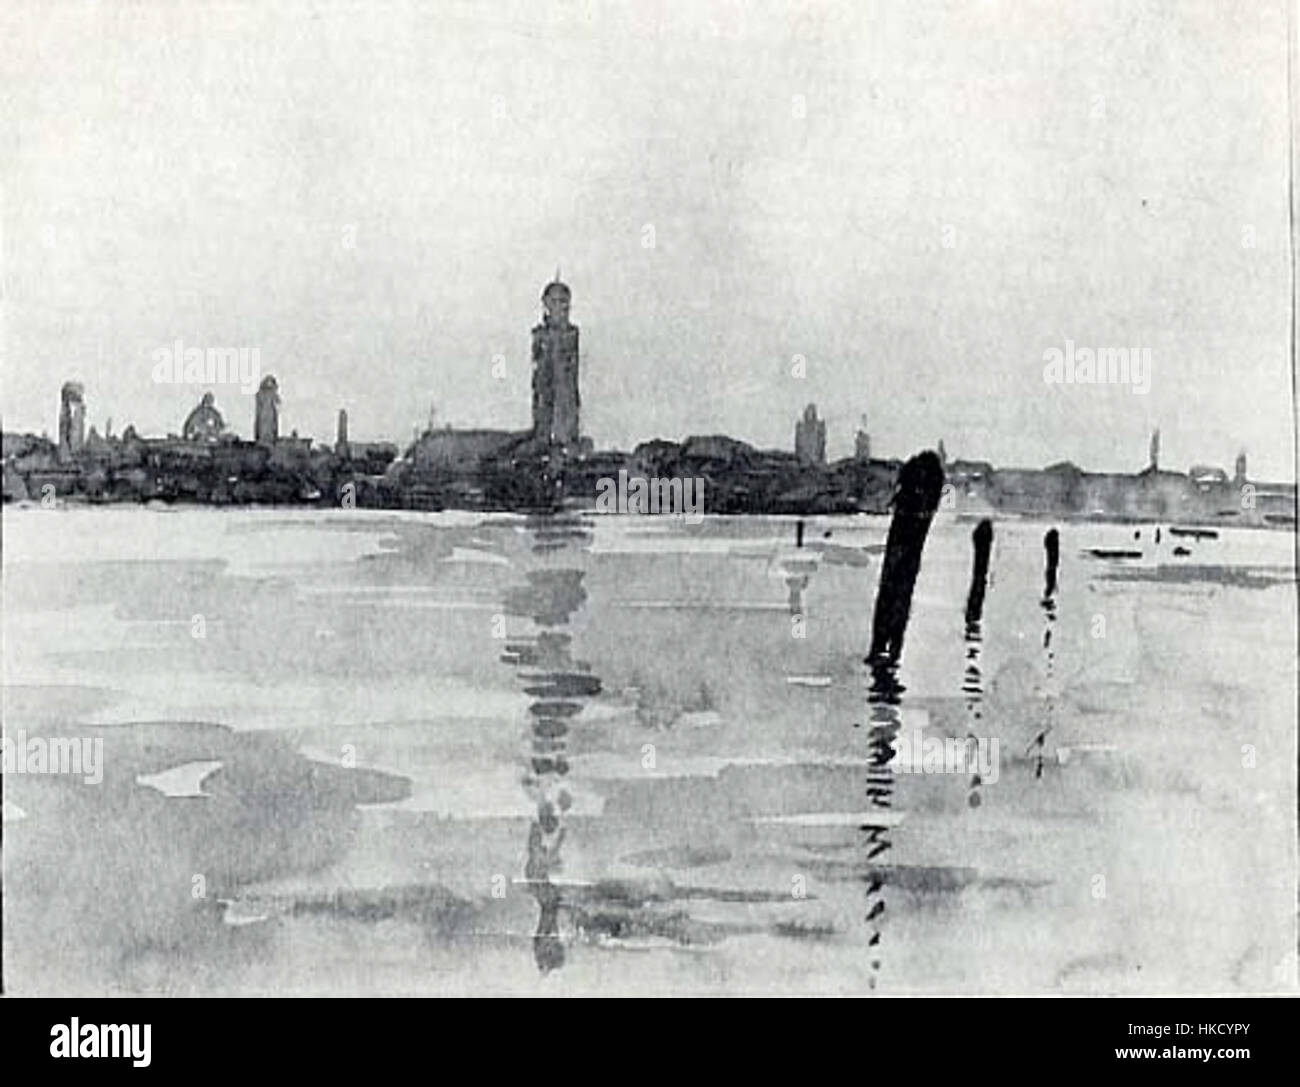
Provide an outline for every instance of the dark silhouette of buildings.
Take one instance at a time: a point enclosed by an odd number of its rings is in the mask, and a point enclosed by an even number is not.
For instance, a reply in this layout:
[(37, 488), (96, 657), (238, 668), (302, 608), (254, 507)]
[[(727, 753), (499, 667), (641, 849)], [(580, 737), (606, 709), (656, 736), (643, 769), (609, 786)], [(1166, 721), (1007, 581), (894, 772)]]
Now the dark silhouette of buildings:
[(557, 474), (590, 455), (591, 441), (580, 436), (579, 329), (569, 321), (571, 290), (557, 277), (542, 289), (543, 321), (532, 329), (532, 428), (523, 432), (488, 429), (435, 428), (431, 423), (387, 473), (387, 484), (397, 493), (422, 495), (421, 501), (459, 505), (483, 504), (507, 508), (543, 504), (553, 500), (561, 483)]
[[(532, 331), (532, 427), (521, 431), (436, 427), (431, 422), (399, 458), (393, 443), (351, 441), (346, 410), (340, 410), (334, 447), (296, 436), (279, 437), (279, 389), (275, 376), (264, 377), (256, 395), (253, 442), (229, 432), (210, 392), (186, 418), (181, 435), (144, 439), (129, 425), (121, 436), (86, 434), (83, 386), (71, 380), (62, 386), (57, 445), (44, 436), (3, 434), (3, 492), (5, 501), (45, 500), (47, 496), (74, 496), (93, 501), (189, 501), (214, 504), (343, 502), (389, 508), (546, 510), (595, 500), (599, 486), (623, 471), (650, 480), (705, 479), (704, 512), (730, 514), (827, 514), (889, 511), (897, 489), (900, 461), (874, 459), (864, 416), (852, 455), (827, 464), (825, 422), (810, 403), (796, 425), (795, 450), (762, 450), (721, 433), (643, 442), (632, 451), (595, 450), (580, 429), (580, 366), (578, 329), (568, 320), (572, 291), (557, 277), (542, 289), (543, 318)], [(1163, 520), (1292, 529), (1296, 522), (1296, 485), (1248, 480), (1245, 452), (1238, 455), (1232, 479), (1220, 468), (1201, 465), (1185, 473), (1159, 469), (1159, 430), (1151, 434), (1148, 465), (1138, 473), (1093, 473), (1065, 461), (1042, 469), (999, 469), (986, 462), (949, 458), (940, 441), (937, 458), (952, 489), (957, 512), (1082, 519)]]

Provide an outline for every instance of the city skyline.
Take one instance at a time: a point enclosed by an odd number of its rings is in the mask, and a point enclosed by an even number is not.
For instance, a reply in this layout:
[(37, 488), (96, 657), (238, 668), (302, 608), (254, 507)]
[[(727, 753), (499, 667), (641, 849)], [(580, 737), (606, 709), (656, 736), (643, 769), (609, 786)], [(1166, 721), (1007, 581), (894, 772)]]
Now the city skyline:
[[(1131, 8), (1125, 49), (1143, 58), (1142, 76), (1103, 48), (1115, 22), (1086, 10), (1040, 12), (994, 3), (818, 11), (816, 18), (725, 8), (704, 13), (525, 5), (499, 16), (398, 4), (383, 24), (359, 25), (344, 9), (264, 11), (212, 11), (114, 8), (95, 22), (27, 5), (3, 19), (5, 65), (20, 124), (4, 157), (5, 379), (0, 399), (6, 430), (50, 430), (62, 380), (84, 384), (93, 421), (166, 434), (206, 390), (152, 385), (151, 352), (170, 342), (255, 347), (286, 388), (283, 428), (328, 441), (338, 407), (347, 406), (356, 438), (405, 441), (434, 404), (440, 421), (467, 427), (526, 428), (529, 399), (528, 329), (538, 286), (561, 263), (583, 331), (583, 428), (599, 448), (722, 432), (764, 448), (789, 448), (793, 419), (812, 401), (827, 422), (829, 458), (851, 455), (858, 416), (867, 413), (877, 456), (903, 458), (942, 439), (953, 455), (1035, 467), (1066, 459), (1096, 470), (1132, 470), (1152, 427), (1162, 427), (1166, 464), (1229, 463), (1243, 446), (1260, 477), (1295, 479), (1286, 190), (1285, 8), (1279, 3), (1229, 18), (1150, 2)], [(1152, 388), (1046, 386), (1042, 355), (1066, 342), (1150, 349)], [(253, 412), (236, 388), (212, 390), (237, 430)], [(302, 22), (301, 50), (286, 60), (269, 45), (291, 20)], [(53, 44), (66, 39), (88, 63), (60, 67)], [(1033, 115), (1015, 108), (1026, 94), (1040, 101)]]
[[(248, 371), (249, 349), (199, 349), (192, 363), (184, 362), (183, 341), (154, 354), (162, 361), (155, 364), (174, 376), (168, 380), (176, 387), (204, 390), (197, 405), (188, 412), (181, 428), (153, 434), (142, 432), (130, 420), (114, 434), (111, 413), (107, 415), (102, 437), (120, 437), (120, 431), (129, 428), (142, 436), (182, 438), (188, 441), (215, 440), (216, 430), (209, 439), (190, 437), (191, 420), (206, 411), (221, 420), (220, 433), (232, 438), (245, 438), (238, 425), (224, 418), (216, 408), (214, 388), (239, 385), (253, 379), (257, 394), (248, 396), (253, 414), (252, 440), (262, 444), (273, 443), (278, 429), (279, 408), (281, 403), (276, 375), (262, 373), (256, 366), (257, 352), (253, 350), (254, 371)], [(560, 280), (558, 267), (555, 276), (542, 290), (542, 323), (532, 329), (534, 362), (530, 377), (532, 387), (530, 428), (512, 428), (516, 434), (530, 429), (534, 434), (549, 433), (552, 441), (561, 440), (551, 421), (553, 393), (541, 391), (547, 386), (567, 387), (571, 416), (563, 425), (564, 443), (576, 446), (580, 439), (590, 441), (579, 429), (577, 409), (580, 380), (577, 352), (577, 326), (568, 323), (571, 288)], [(860, 414), (852, 438), (852, 451), (828, 455), (826, 415), (811, 401), (795, 420), (793, 452), (801, 462), (825, 464), (846, 459), (866, 459), (872, 442), (867, 413)], [(87, 411), (84, 385), (75, 378), (63, 383), (60, 398), (63, 405), (57, 419), (58, 445), (63, 448), (66, 441), (65, 432), (70, 424), (66, 414), (67, 392), (75, 389), (80, 434), (79, 446), (85, 435), (97, 432), (97, 426)], [(552, 373), (547, 349), (541, 346), (547, 329), (554, 324), (571, 334), (570, 358), (564, 365), (566, 374)], [(418, 442), (420, 435), (436, 430), (479, 432), (492, 429), (473, 421), (463, 422), (437, 418), (432, 406), (424, 422), (413, 427), (410, 441)], [(334, 440), (310, 433), (300, 435), (296, 427), (290, 432), (294, 440), (305, 439), (324, 449), (347, 442), (348, 407), (344, 404), (336, 411)], [(995, 463), (975, 452), (960, 452), (950, 458), (941, 437), (935, 444), (942, 462)], [(1160, 461), (1164, 470), (1198, 475), (1208, 468), (1222, 467), (1211, 456), (1184, 467)], [(208, 374), (230, 374), (230, 380), (195, 381), (182, 378), (189, 364), (206, 370)], [(1145, 466), (1156, 467), (1161, 439), (1160, 427), (1156, 426), (1149, 435), (1149, 449)], [(1096, 470), (1094, 466), (1058, 459), (1035, 465), (998, 465), (1008, 469), (1026, 468), (1039, 469), (1067, 463), (1076, 463), (1076, 467)], [(275, 406), (267, 408), (275, 417), (275, 422), (265, 426), (270, 438), (258, 433), (264, 426), (263, 414), (268, 386)], [(659, 435), (618, 447), (628, 452), (643, 442), (685, 440), (690, 434), (669, 438)], [(1237, 476), (1245, 478), (1243, 467), (1249, 450), (1242, 444), (1232, 459), (1237, 468)], [(382, 435), (361, 442), (392, 442), (399, 449), (407, 444), (402, 435)], [(553, 304), (547, 300), (556, 288), (562, 293), (563, 317), (557, 319)], [(756, 447), (778, 452), (782, 446), (758, 446), (751, 442)], [(50, 437), (49, 428), (40, 428), (39, 435)], [(884, 460), (899, 460), (903, 458), (885, 455)], [(242, 388), (226, 390), (242, 394)], [(842, 415), (842, 411), (832, 411), (834, 417)], [(804, 441), (809, 441), (813, 444), (805, 449)], [(1293, 484), (1294, 480), (1277, 480)]]

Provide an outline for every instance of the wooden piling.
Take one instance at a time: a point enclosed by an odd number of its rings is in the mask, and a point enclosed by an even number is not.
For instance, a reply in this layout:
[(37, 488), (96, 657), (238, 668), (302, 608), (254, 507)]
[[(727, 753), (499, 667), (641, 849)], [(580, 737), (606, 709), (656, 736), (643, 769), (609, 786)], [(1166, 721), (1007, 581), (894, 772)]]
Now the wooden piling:
[(971, 581), (968, 593), (965, 615), (965, 620), (968, 626), (981, 621), (993, 534), (993, 527), (990, 519), (982, 519), (972, 533), (972, 541), (974, 554)]
[(924, 545), (933, 516), (937, 509), (944, 481), (943, 467), (936, 453), (927, 450), (909, 459), (900, 470), (893, 504), (894, 511), (888, 535), (874, 611), (872, 638), (868, 661), (897, 661), (901, 655), (915, 581), (919, 570)]
[(1044, 546), (1046, 555), (1045, 586), (1044, 598), (1049, 599), (1055, 594), (1057, 587), (1057, 579), (1059, 563), (1059, 534), (1057, 528), (1052, 528), (1044, 536)]

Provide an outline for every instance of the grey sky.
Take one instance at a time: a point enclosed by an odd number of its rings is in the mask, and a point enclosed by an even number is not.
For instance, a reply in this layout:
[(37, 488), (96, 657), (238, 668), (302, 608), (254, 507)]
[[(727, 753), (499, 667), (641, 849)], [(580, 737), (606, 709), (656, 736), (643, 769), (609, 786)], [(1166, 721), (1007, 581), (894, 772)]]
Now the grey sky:
[[(85, 382), (90, 422), (174, 432), (204, 389), (153, 384), (151, 352), (164, 345), (257, 347), (283, 393), (282, 427), (332, 441), (336, 409), (348, 407), (353, 438), (408, 437), (432, 404), (455, 425), (527, 426), (529, 336), (542, 286), (561, 263), (582, 333), (584, 430), (605, 446), (712, 431), (788, 448), (796, 415), (812, 400), (828, 419), (830, 455), (846, 454), (863, 411), (879, 454), (904, 456), (943, 437), (949, 452), (1027, 466), (1068, 458), (1094, 468), (1140, 468), (1150, 426), (1161, 426), (1165, 464), (1230, 463), (1240, 446), (1250, 449), (1252, 476), (1293, 478), (1287, 202), (1286, 22), (1284, 0), (1244, 3), (853, 0), (835, 4), (578, 3), (54, 4), (9, 2), (0, 9), (5, 326), (2, 396), (5, 429), (55, 429), (59, 382), (74, 376)], [(1044, 384), (1044, 351), (1075, 344), (1151, 348), (1152, 389)], [(251, 433), (252, 399), (233, 387), (214, 389), (235, 428)]]

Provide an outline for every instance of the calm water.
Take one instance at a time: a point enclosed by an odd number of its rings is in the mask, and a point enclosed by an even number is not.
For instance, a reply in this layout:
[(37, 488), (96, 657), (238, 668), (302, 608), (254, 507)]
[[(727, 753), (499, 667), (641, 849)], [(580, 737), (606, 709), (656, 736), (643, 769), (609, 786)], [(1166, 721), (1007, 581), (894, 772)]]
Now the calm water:
[[(1062, 526), (1060, 589), (1044, 602), (1042, 523), (998, 522), (982, 623), (964, 623), (973, 523), (939, 520), (930, 534), (901, 667), (892, 684), (863, 668), (886, 518), (810, 519), (801, 551), (790, 519), (526, 518), (331, 511), (4, 510), (4, 668), (6, 732), (104, 739), (104, 783), (92, 786), (63, 775), (5, 776), (5, 982), (13, 992), (421, 993), (1270, 991), (1295, 988), (1296, 591), (1290, 535), (1236, 531), (1205, 541), (1134, 526)], [(888, 763), (902, 737), (979, 737), (996, 757), (991, 773), (903, 773)], [(1140, 550), (1141, 559), (1095, 558), (1091, 547)]]

